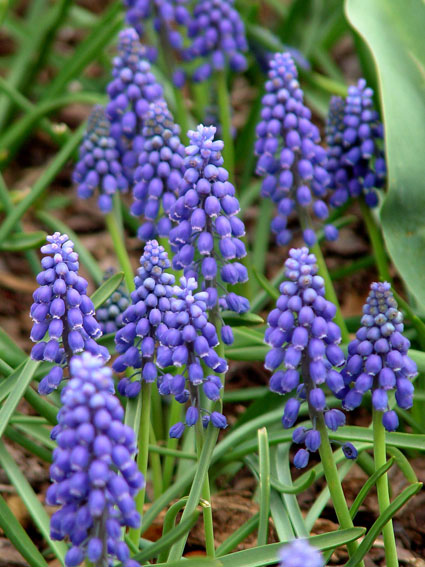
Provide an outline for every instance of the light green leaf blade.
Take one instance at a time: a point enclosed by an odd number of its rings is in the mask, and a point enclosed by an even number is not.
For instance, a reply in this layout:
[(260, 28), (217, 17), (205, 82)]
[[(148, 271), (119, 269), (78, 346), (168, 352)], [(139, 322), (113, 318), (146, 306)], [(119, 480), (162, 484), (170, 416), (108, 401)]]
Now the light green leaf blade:
[(5, 534), (10, 541), (28, 563), (32, 567), (47, 567), (47, 562), (38, 550), (21, 525), (9, 508), (5, 500), (4, 500), (0, 494), (0, 525)]
[(425, 120), (424, 90), (425, 82), (425, 4), (420, 0), (405, 0), (401, 3), (397, 0), (346, 0), (347, 16), (355, 30), (361, 35), (373, 54), (377, 67), (384, 122), (389, 186), (381, 213), (382, 224), (387, 248), (399, 272), (421, 305), (425, 307), (425, 256), (423, 252), (425, 245), (425, 193), (422, 188), (425, 175), (425, 131), (423, 127)]
[(96, 291), (92, 294), (91, 299), (93, 301), (95, 309), (97, 309), (114, 293), (121, 283), (124, 276), (124, 272), (118, 272), (105, 281)]
[(0, 462), (3, 469), (10, 481), (15, 487), (18, 494), (21, 498), (29, 513), (34, 523), (57, 557), (63, 562), (67, 547), (63, 542), (54, 541), (50, 537), (50, 519), (43, 505), (38, 499), (27, 479), (10, 455), (2, 441), (0, 441)]
[(31, 249), (38, 248), (45, 243), (46, 237), (46, 233), (43, 231), (34, 231), (36, 232), (20, 233), (15, 233), (6, 238), (1, 245), (0, 249), (1, 251), (16, 252), (23, 251)]

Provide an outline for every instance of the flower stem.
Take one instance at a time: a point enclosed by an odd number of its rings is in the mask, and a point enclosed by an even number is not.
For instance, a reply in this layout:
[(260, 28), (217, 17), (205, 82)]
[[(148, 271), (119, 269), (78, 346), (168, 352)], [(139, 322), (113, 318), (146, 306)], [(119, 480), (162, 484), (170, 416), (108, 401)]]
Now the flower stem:
[(224, 165), (229, 173), (229, 180), (234, 184), (234, 146), (232, 134), (231, 103), (227, 85), (227, 79), (226, 72), (224, 70), (216, 72), (216, 82), (218, 98), (219, 114), (220, 122), (222, 129), (222, 137), (224, 144), (223, 156), (224, 160)]
[(337, 296), (324, 258), (319, 244), (317, 242), (310, 248), (316, 257), (320, 274), (325, 281), (325, 297), (336, 306), (337, 310), (335, 316), (335, 321), (339, 326), (341, 330), (342, 342), (344, 343), (348, 343), (350, 339), (347, 327), (343, 316), (341, 310)]
[[(327, 429), (324, 421), (323, 414), (319, 413), (316, 419), (316, 426), (321, 436), (321, 444), (319, 450), (320, 456), (324, 471), (325, 476), (339, 524), (342, 529), (348, 529), (353, 527), (353, 523), (350, 514), (339, 477), (328, 435)], [(357, 542), (346, 543), (350, 557), (354, 554), (358, 546)], [(364, 566), (363, 561), (358, 566)]]
[[(212, 507), (210, 506), (203, 507), (203, 516), (206, 551), (207, 556), (214, 558), (215, 554), (214, 529), (213, 524)], [(204, 441), (204, 433), (201, 421), (199, 417), (195, 427), (198, 463), (201, 457), (201, 454)], [(207, 471), (204, 479), (201, 492), (201, 497), (211, 504), (211, 496), (210, 491), (209, 476)]]
[(111, 237), (116, 254), (121, 268), (124, 273), (124, 277), (128, 291), (131, 292), (135, 290), (133, 270), (125, 245), (121, 219), (121, 209), (119, 195), (115, 194), (113, 198), (114, 203), (113, 210), (106, 215), (106, 224)]
[[(385, 430), (382, 421), (382, 412), (373, 409), (373, 428), (374, 450), (375, 470), (381, 468), (386, 462), (386, 449)], [(387, 567), (399, 567), (397, 552), (392, 520), (390, 519), (383, 527), (383, 533), (386, 564)], [(387, 472), (378, 478), (376, 482), (377, 487), (379, 511), (381, 515), (389, 506), (390, 502)]]
[(381, 281), (386, 281), (391, 283), (392, 279), (389, 271), (386, 251), (381, 231), (377, 224), (370, 208), (366, 203), (363, 197), (360, 197), (359, 202), (362, 213), (370, 239), (379, 275)]
[[(152, 384), (142, 381), (141, 393), (142, 405), (139, 425), (138, 440), (138, 454), (137, 461), (138, 467), (146, 479), (148, 459), (150, 429), (151, 392)], [(136, 504), (136, 508), (141, 516), (143, 513), (143, 507), (145, 502), (146, 488), (145, 486), (137, 495), (135, 499)], [(138, 548), (141, 532), (141, 527), (129, 529), (129, 535), (130, 539)]]

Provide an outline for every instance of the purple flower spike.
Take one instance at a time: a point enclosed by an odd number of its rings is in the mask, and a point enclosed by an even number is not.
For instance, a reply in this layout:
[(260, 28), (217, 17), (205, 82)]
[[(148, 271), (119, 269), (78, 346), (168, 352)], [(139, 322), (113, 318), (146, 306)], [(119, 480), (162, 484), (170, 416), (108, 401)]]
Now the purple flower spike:
[(54, 451), (50, 473), (53, 483), (47, 491), (46, 500), (48, 505), (61, 507), (51, 517), (51, 537), (55, 540), (70, 539), (72, 545), (65, 557), (65, 567), (77, 566), (85, 559), (97, 565), (109, 565), (115, 559), (122, 561), (125, 567), (132, 567), (135, 563), (129, 559), (128, 547), (121, 539), (122, 527), (139, 527), (140, 517), (136, 510), (134, 497), (144, 485), (144, 479), (133, 459), (136, 449), (135, 435), (131, 428), (123, 424), (124, 410), (114, 394), (114, 384), (111, 370), (103, 365), (102, 361), (88, 353), (72, 358), (70, 368), (71, 378), (61, 393), (62, 407), (58, 415), (58, 424), (52, 432), (58, 446)]
[(373, 105), (373, 90), (366, 85), (365, 79), (359, 79), (358, 85), (349, 87), (347, 99), (343, 100), (339, 97), (332, 97), (330, 104), (329, 113), (326, 129), (326, 137), (328, 145), (328, 163), (327, 167), (331, 180), (329, 187), (332, 191), (330, 202), (333, 206), (338, 207), (345, 203), (348, 198), (363, 195), (367, 204), (372, 207), (377, 205), (378, 199), (375, 189), (383, 187), (386, 180), (386, 170), (385, 155), (383, 149), (383, 127), (378, 114)]
[(104, 214), (112, 210), (112, 198), (116, 191), (124, 192), (128, 191), (128, 182), (123, 173), (116, 141), (110, 134), (110, 123), (105, 114), (105, 109), (101, 106), (95, 106), (89, 117), (86, 130), (79, 151), (79, 160), (75, 167), (73, 174), (73, 180), (78, 186), (78, 196), (83, 199), (88, 199), (98, 190), (99, 194), (98, 203), (100, 209)]
[(50, 393), (58, 387), (63, 377), (63, 368), (68, 365), (72, 356), (85, 350), (106, 361), (110, 358), (106, 348), (97, 344), (95, 340), (102, 335), (102, 330), (95, 317), (94, 305), (86, 293), (88, 284), (84, 278), (78, 275), (79, 264), (78, 255), (73, 249), (75, 244), (66, 236), (57, 232), (47, 238), (48, 243), (40, 249), (44, 256), (41, 262), (43, 269), (36, 278), (40, 286), (33, 294), (34, 302), (31, 307), (30, 315), (34, 323), (30, 335), (31, 340), (36, 343), (32, 348), (31, 357), (36, 360), (52, 362), (56, 364), (42, 380), (39, 385), (39, 393), (44, 395)]
[[(322, 222), (328, 217), (328, 208), (324, 201), (330, 179), (326, 169), (326, 152), (320, 145), (320, 135), (318, 129), (311, 121), (311, 111), (303, 104), (303, 92), (297, 79), (298, 73), (290, 53), (276, 53), (270, 63), (269, 78), (265, 85), (266, 93), (262, 100), (261, 119), (257, 126), (257, 139), (255, 151), (258, 158), (256, 172), (263, 178), (262, 187), (262, 196), (271, 199), (277, 206), (277, 215), (272, 222), (272, 230), (276, 234), (277, 242), (282, 245), (289, 244), (292, 239), (292, 232), (288, 228), (288, 219), (292, 213), (297, 215), (302, 227), (307, 226), (303, 231), (303, 237), (306, 244), (311, 247), (317, 239), (309, 220), (311, 215)], [(330, 240), (335, 240), (338, 234), (336, 228), (327, 224), (324, 228), (325, 237)]]
[(285, 275), (287, 279), (280, 286), (281, 295), (268, 317), (268, 327), (265, 333), (265, 342), (272, 347), (265, 359), (265, 366), (274, 372), (270, 381), (270, 390), (280, 394), (293, 393), (286, 403), (282, 423), (285, 428), (292, 427), (296, 422), (301, 403), (307, 401), (313, 429), (296, 428), (293, 433), (293, 441), (298, 444), (305, 443), (305, 449), (299, 450), (293, 464), (299, 468), (306, 466), (309, 459), (308, 452), (317, 452), (321, 443), (321, 436), (316, 427), (317, 418), (323, 416), (326, 426), (334, 432), (345, 423), (345, 416), (341, 411), (334, 409), (326, 410), (326, 397), (321, 385), (325, 384), (336, 395), (340, 396), (345, 387), (343, 377), (334, 367), (344, 364), (345, 358), (340, 346), (341, 334), (338, 325), (332, 321), (335, 311), (333, 304), (325, 299), (324, 281), (319, 275), (315, 256), (305, 248), (291, 249), (285, 264)]
[(215, 70), (223, 70), (228, 65), (234, 72), (241, 72), (245, 70), (247, 65), (246, 59), (243, 53), (248, 48), (243, 21), (234, 6), (234, 0), (200, 0), (195, 5), (188, 27), (188, 36), (192, 40), (190, 46), (185, 52), (185, 58), (189, 60), (201, 60), (193, 75), (193, 81), (202, 82), (208, 79)]
[(217, 280), (221, 279), (220, 290), (230, 285), (245, 282), (248, 278), (246, 268), (238, 261), (247, 254), (241, 238), (245, 233), (244, 223), (236, 216), (240, 208), (234, 187), (228, 179), (229, 175), (223, 164), (222, 152), (224, 145), (222, 141), (214, 139), (216, 128), (199, 125), (196, 131), (188, 131), (189, 144), (186, 148), (185, 169), (184, 176), (179, 191), (179, 196), (170, 211), (170, 219), (178, 224), (170, 230), (169, 239), (174, 252), (173, 265), (174, 269), (184, 269), (185, 276), (204, 280), (208, 298), (208, 309), (214, 308), (218, 303), (221, 308), (241, 313), (249, 310), (249, 302), (243, 297), (232, 292), (217, 296)]
[(411, 381), (417, 374), (416, 364), (407, 356), (410, 343), (402, 334), (404, 329), (403, 316), (392, 293), (390, 284), (386, 282), (371, 283), (371, 290), (363, 308), (362, 327), (357, 331), (356, 338), (349, 344), (349, 354), (346, 365), (343, 370), (347, 386), (352, 386), (345, 393), (343, 404), (347, 410), (351, 410), (360, 405), (363, 396), (366, 391), (371, 390), (373, 407), (378, 411), (383, 412), (382, 421), (385, 428), (389, 431), (394, 431), (398, 426), (398, 419), (396, 413), (388, 408), (388, 391), (395, 390), (396, 403), (403, 409), (408, 409), (412, 406), (414, 388)]
[(115, 337), (116, 349), (120, 354), (113, 364), (114, 371), (123, 372), (126, 368), (131, 367), (139, 371), (135, 381), (130, 381), (127, 377), (121, 380), (118, 386), (120, 394), (129, 397), (135, 397), (140, 393), (140, 381), (152, 382), (156, 380), (158, 367), (168, 366), (172, 364), (171, 350), (163, 345), (163, 335), (167, 331), (166, 316), (170, 308), (170, 302), (173, 292), (174, 276), (166, 272), (170, 265), (167, 254), (162, 246), (154, 239), (146, 243), (143, 254), (140, 259), (140, 266), (134, 280), (136, 289), (131, 294), (132, 303), (123, 314), (123, 320), (124, 326), (117, 332)]
[[(124, 5), (126, 9), (126, 22), (135, 29), (144, 42), (146, 40), (145, 33), (145, 26), (152, 23), (153, 27), (165, 49), (173, 55), (173, 59), (179, 60), (186, 57), (184, 46), (184, 37), (183, 30), (189, 25), (190, 15), (188, 9), (186, 8), (187, 0), (124, 0)], [(184, 72), (178, 67), (174, 70), (173, 77), (173, 81), (176, 87), (181, 88), (185, 80)], [(156, 50), (152, 47), (148, 47), (148, 56), (151, 61), (156, 58)]]
[[(179, 403), (186, 403), (189, 399), (190, 405), (186, 413), (185, 425), (191, 427), (200, 419), (207, 417), (214, 427), (224, 428), (228, 425), (226, 419), (222, 414), (215, 412), (210, 416), (209, 412), (200, 406), (201, 389), (207, 398), (213, 401), (219, 400), (222, 386), (220, 378), (216, 373), (222, 373), (227, 371), (227, 363), (216, 354), (214, 349), (220, 342), (215, 328), (208, 320), (208, 309), (207, 305), (208, 293), (204, 291), (197, 291), (198, 285), (195, 278), (181, 277), (179, 286), (175, 286), (173, 290), (173, 296), (170, 301), (170, 311), (166, 314), (165, 321), (168, 329), (162, 336), (162, 343), (172, 351), (172, 363), (182, 368), (177, 376), (163, 375), (159, 387), (160, 393), (173, 394)], [(170, 431), (170, 436), (176, 436), (176, 431), (182, 435), (181, 426), (174, 424)], [(184, 352), (184, 364), (180, 363)]]
[(162, 99), (163, 91), (151, 71), (150, 65), (146, 58), (146, 50), (140, 43), (137, 32), (131, 28), (127, 28), (119, 34), (118, 54), (113, 61), (113, 78), (107, 87), (107, 91), (110, 101), (106, 108), (106, 113), (111, 123), (110, 134), (116, 141), (120, 155), (121, 163), (129, 184), (133, 184), (133, 176), (143, 140), (142, 135), (142, 130), (146, 113), (150, 103)]
[(145, 220), (138, 230), (138, 236), (143, 242), (158, 236), (167, 237), (171, 227), (171, 222), (168, 217), (171, 208), (176, 200), (183, 173), (183, 164), (184, 148), (179, 139), (180, 128), (175, 124), (165, 101), (159, 100), (149, 105), (149, 109), (146, 113), (142, 133), (142, 144), (137, 167), (134, 173), (134, 180), (133, 193), (134, 201), (131, 207), (132, 214), (136, 216), (144, 215)]
[(285, 545), (281, 550), (279, 554), (280, 563), (280, 567), (324, 567), (325, 563), (321, 552), (312, 546), (305, 540), (297, 539)]

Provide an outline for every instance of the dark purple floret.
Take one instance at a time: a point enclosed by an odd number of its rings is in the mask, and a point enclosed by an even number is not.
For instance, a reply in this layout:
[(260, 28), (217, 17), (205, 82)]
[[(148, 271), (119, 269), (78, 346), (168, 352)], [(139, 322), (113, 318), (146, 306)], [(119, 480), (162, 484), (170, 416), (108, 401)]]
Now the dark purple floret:
[(189, 144), (186, 148), (185, 169), (183, 180), (179, 189), (179, 197), (170, 209), (170, 219), (178, 224), (170, 230), (169, 236), (172, 249), (175, 253), (172, 266), (176, 269), (184, 269), (185, 276), (192, 277), (204, 282), (204, 289), (209, 292), (208, 309), (212, 309), (219, 303), (220, 307), (241, 313), (249, 310), (249, 302), (243, 297), (226, 290), (227, 286), (247, 281), (248, 275), (245, 266), (238, 261), (246, 255), (245, 246), (241, 238), (245, 233), (244, 223), (236, 216), (240, 209), (239, 202), (235, 195), (235, 189), (228, 179), (229, 175), (223, 164), (222, 152), (224, 145), (221, 140), (214, 140), (215, 127), (199, 125), (196, 131), (189, 131)]
[[(112, 334), (117, 332), (123, 325), (123, 312), (129, 307), (130, 300), (124, 281), (123, 281), (115, 291), (96, 311), (96, 316), (103, 334)], [(104, 281), (108, 280), (115, 273), (115, 269), (110, 269), (105, 272)]]
[(188, 34), (192, 41), (185, 53), (186, 59), (193, 60), (203, 59), (194, 72), (192, 77), (195, 82), (202, 82), (209, 78), (214, 71), (222, 70), (229, 66), (233, 71), (240, 72), (244, 71), (247, 65), (246, 59), (243, 53), (248, 49), (243, 21), (234, 6), (234, 0), (199, 0), (195, 5), (188, 27)]
[(112, 209), (112, 197), (117, 191), (124, 192), (128, 191), (128, 182), (123, 172), (116, 140), (110, 136), (110, 123), (105, 114), (105, 109), (101, 106), (94, 106), (87, 123), (87, 128), (82, 141), (79, 152), (79, 160), (76, 165), (73, 174), (73, 180), (78, 186), (78, 196), (83, 199), (89, 199), (97, 190), (99, 191), (98, 206), (102, 212), (107, 213)]
[(305, 448), (300, 449), (295, 456), (294, 465), (300, 468), (307, 466), (310, 453), (318, 450), (321, 443), (320, 433), (316, 428), (316, 423), (319, 416), (323, 415), (327, 427), (333, 431), (345, 424), (345, 415), (338, 409), (327, 409), (325, 394), (321, 385), (325, 385), (338, 397), (345, 387), (343, 377), (334, 367), (341, 367), (346, 360), (339, 345), (341, 341), (341, 333), (337, 324), (332, 321), (336, 311), (335, 306), (324, 298), (325, 291), (323, 278), (319, 274), (315, 256), (305, 248), (291, 249), (285, 264), (285, 273), (287, 280), (280, 285), (281, 295), (268, 317), (268, 327), (265, 334), (265, 342), (271, 346), (271, 350), (266, 354), (265, 367), (274, 372), (270, 380), (270, 389), (279, 394), (292, 394), (285, 406), (282, 422), (285, 428), (290, 428), (296, 423), (301, 405), (307, 399), (312, 425), (311, 430), (300, 426), (294, 430), (293, 441), (298, 444), (304, 444)]
[[(324, 200), (327, 194), (327, 187), (330, 180), (326, 168), (326, 152), (320, 145), (320, 135), (318, 129), (311, 121), (311, 112), (303, 103), (303, 92), (297, 79), (298, 74), (290, 53), (277, 53), (270, 62), (269, 79), (265, 85), (266, 93), (262, 100), (261, 120), (257, 126), (257, 139), (255, 150), (258, 159), (256, 173), (264, 178), (262, 184), (262, 196), (269, 198), (277, 205), (277, 215), (272, 223), (272, 230), (276, 234), (277, 242), (282, 245), (289, 244), (293, 236), (292, 230), (288, 229), (288, 220), (292, 213), (296, 215), (303, 229), (304, 240), (308, 246), (313, 245), (317, 239), (311, 224), (310, 215), (322, 222), (328, 217), (328, 208)], [(325, 237), (330, 240), (335, 240), (339, 232), (331, 225), (325, 225)]]
[(221, 374), (227, 371), (227, 362), (218, 356), (214, 349), (220, 343), (214, 325), (208, 321), (208, 294), (205, 290), (196, 292), (198, 285), (195, 279), (182, 277), (179, 286), (174, 286), (174, 295), (171, 299), (170, 311), (165, 315), (165, 322), (168, 328), (162, 338), (162, 343), (172, 351), (172, 359), (171, 364), (177, 367), (178, 374), (164, 374), (158, 381), (160, 393), (165, 395), (172, 394), (181, 403), (191, 402), (186, 413), (185, 425), (174, 424), (170, 431), (170, 437), (180, 437), (184, 431), (184, 425), (191, 427), (200, 419), (208, 417), (215, 427), (223, 428), (227, 427), (226, 418), (218, 412), (211, 414), (201, 406), (201, 391), (210, 401), (219, 401), (222, 387), (221, 378), (216, 374)]
[(184, 147), (179, 139), (180, 128), (175, 124), (165, 101), (161, 100), (150, 104), (145, 117), (142, 133), (142, 142), (137, 167), (134, 173), (134, 180), (133, 193), (134, 201), (131, 207), (131, 212), (136, 216), (143, 215), (145, 220), (138, 229), (138, 236), (143, 242), (158, 236), (164, 237), (168, 236), (171, 226), (171, 222), (168, 216), (176, 200), (183, 173)]
[(133, 181), (133, 175), (141, 148), (144, 119), (150, 103), (162, 99), (163, 91), (152, 72), (146, 54), (146, 50), (140, 43), (137, 32), (132, 28), (128, 28), (119, 33), (118, 54), (113, 61), (112, 79), (107, 88), (107, 92), (110, 100), (106, 108), (106, 112), (111, 124), (110, 134), (116, 140), (124, 173), (131, 185)]
[(417, 375), (416, 364), (408, 356), (409, 340), (403, 336), (404, 327), (402, 314), (392, 293), (390, 284), (386, 282), (376, 282), (371, 284), (371, 290), (363, 308), (362, 325), (356, 334), (356, 338), (349, 344), (349, 355), (345, 366), (342, 372), (346, 386), (344, 393), (343, 405), (347, 410), (351, 410), (359, 406), (365, 393), (370, 390), (372, 394), (372, 402), (375, 410), (383, 412), (382, 421), (385, 428), (389, 431), (394, 431), (398, 426), (398, 419), (396, 413), (388, 407), (388, 393), (395, 390), (395, 398), (399, 408), (406, 409), (412, 408), (414, 387), (411, 380)]
[(331, 204), (336, 207), (340, 206), (346, 202), (348, 198), (363, 195), (367, 204), (372, 207), (377, 205), (378, 197), (375, 189), (383, 187), (386, 180), (386, 170), (385, 157), (383, 149), (383, 127), (373, 103), (373, 90), (366, 85), (365, 79), (359, 79), (357, 86), (350, 86), (345, 100), (339, 97), (332, 97), (330, 104), (329, 113), (326, 129), (326, 139), (329, 147), (327, 168), (331, 179), (329, 187), (332, 191)]
[(135, 281), (135, 290), (131, 294), (132, 303), (123, 314), (123, 320), (124, 326), (115, 335), (116, 350), (120, 354), (113, 364), (115, 372), (122, 372), (130, 367), (136, 369), (135, 380), (126, 377), (121, 380), (118, 386), (120, 394), (129, 397), (135, 397), (139, 394), (141, 387), (141, 381), (155, 382), (158, 375), (158, 367), (163, 368), (172, 365), (172, 350), (163, 344), (163, 336), (168, 328), (165, 322), (166, 315), (170, 309), (170, 300), (173, 294), (174, 275), (167, 273), (170, 263), (167, 254), (162, 246), (154, 239), (146, 243)]
[(39, 393), (48, 394), (58, 387), (63, 377), (63, 368), (68, 365), (72, 356), (86, 350), (106, 362), (110, 358), (106, 348), (97, 344), (95, 339), (99, 338), (102, 334), (100, 326), (96, 319), (93, 303), (87, 295), (87, 281), (78, 274), (79, 266), (78, 255), (74, 250), (74, 244), (67, 235), (57, 232), (47, 238), (48, 243), (41, 248), (43, 256), (41, 263), (43, 270), (37, 275), (37, 281), (40, 286), (33, 294), (34, 302), (31, 307), (30, 315), (34, 323), (30, 335), (31, 340), (36, 343), (32, 348), (31, 357), (36, 360), (55, 363), (55, 365), (41, 381), (39, 385)]
[(144, 485), (144, 479), (133, 459), (136, 449), (135, 434), (131, 428), (123, 424), (124, 411), (118, 399), (114, 394), (114, 384), (111, 370), (103, 365), (102, 361), (88, 353), (72, 358), (70, 366), (71, 378), (61, 393), (62, 406), (58, 414), (58, 424), (52, 431), (52, 438), (56, 440), (58, 446), (54, 451), (50, 474), (53, 483), (47, 491), (46, 500), (48, 505), (61, 507), (51, 517), (51, 537), (55, 540), (69, 539), (72, 545), (65, 557), (65, 567), (75, 567), (87, 559), (93, 566), (110, 565), (115, 558), (126, 567), (136, 567), (138, 563), (129, 559), (129, 550), (122, 538), (122, 527), (139, 527), (141, 517), (136, 510), (134, 497)]

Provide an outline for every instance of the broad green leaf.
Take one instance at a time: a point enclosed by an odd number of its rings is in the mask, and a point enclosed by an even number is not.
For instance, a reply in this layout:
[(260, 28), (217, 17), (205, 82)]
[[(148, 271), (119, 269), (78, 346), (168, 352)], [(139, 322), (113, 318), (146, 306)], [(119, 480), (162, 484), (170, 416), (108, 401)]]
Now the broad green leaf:
[(40, 362), (28, 359), (22, 370), (16, 380), (15, 385), (12, 389), (7, 399), (0, 410), (0, 439), (3, 434), (5, 429), (7, 426), (9, 421), (24, 393), (30, 383)]
[[(399, 448), (412, 449), (423, 451), (425, 451), (425, 435), (420, 434), (416, 434), (396, 432), (386, 433), (386, 441), (388, 445), (393, 445)], [(371, 429), (366, 429), (359, 426), (344, 426), (335, 432), (331, 432), (330, 437), (333, 439), (341, 441), (362, 442), (368, 442), (373, 443), (373, 433)]]
[(29, 513), (34, 523), (55, 554), (62, 562), (67, 549), (66, 545), (62, 542), (55, 541), (50, 538), (50, 519), (43, 505), (38, 499), (30, 484), (18, 466), (13, 460), (2, 441), (0, 439), (0, 462), (4, 471), (7, 475), (10, 481), (15, 487), (18, 494), (21, 498)]
[(241, 314), (237, 314), (233, 312), (229, 311), (223, 311), (222, 316), (225, 324), (229, 325), (233, 327), (252, 325), (260, 325), (264, 323), (263, 318), (257, 314), (249, 312)]
[(24, 351), (14, 342), (4, 330), (0, 326), (0, 357), (11, 366), (15, 368), (25, 359), (26, 355)]
[(345, 567), (357, 567), (362, 559), (368, 552), (372, 546), (376, 538), (382, 530), (383, 527), (409, 499), (420, 491), (423, 485), (419, 482), (409, 486), (399, 495), (394, 500), (386, 510), (382, 512), (378, 518), (369, 530), (353, 556), (349, 560)]
[(11, 235), (2, 242), (0, 249), (1, 251), (16, 252), (23, 251), (31, 249), (38, 248), (45, 243), (46, 237), (46, 233), (43, 231), (35, 231), (37, 232), (19, 233), (15, 233)]
[(391, 458), (371, 476), (367, 480), (357, 495), (350, 509), (350, 514), (353, 521), (361, 505), (365, 499), (369, 492), (375, 485), (377, 480), (390, 469), (394, 462), (394, 458)]
[(268, 441), (267, 428), (263, 427), (257, 431), (259, 454), (259, 503), (260, 507), (259, 514), (259, 520), (257, 544), (260, 546), (267, 544), (269, 523), (270, 507), (270, 453)]
[(121, 283), (124, 276), (124, 272), (118, 272), (112, 276), (107, 280), (91, 295), (91, 299), (93, 302), (96, 310), (114, 293)]
[(154, 543), (135, 555), (134, 555), (133, 559), (140, 562), (143, 562), (156, 556), (163, 550), (168, 548), (180, 538), (184, 535), (186, 535), (195, 524), (200, 513), (196, 510), (188, 517), (179, 523), (177, 527), (175, 527)]
[(0, 525), (7, 537), (14, 546), (31, 567), (47, 567), (47, 562), (38, 550), (21, 525), (9, 508), (6, 502), (0, 494)]
[(279, 290), (274, 287), (263, 274), (261, 274), (253, 265), (252, 271), (259, 284), (270, 297), (275, 301), (280, 297)]
[[(279, 552), (282, 547), (282, 543), (275, 543), (241, 551), (220, 557), (223, 567), (260, 567), (276, 564)], [(356, 540), (364, 534), (365, 528), (350, 528), (352, 529), (340, 530), (307, 538), (312, 545), (322, 550), (332, 549)]]
[(384, 122), (389, 188), (382, 208), (381, 219), (387, 248), (399, 272), (421, 306), (425, 308), (425, 218), (423, 212), (425, 208), (425, 193), (422, 186), (425, 175), (425, 132), (422, 126), (425, 122), (425, 107), (423, 99), (425, 70), (425, 4), (420, 0), (405, 0), (401, 3), (397, 0), (346, 0), (346, 14), (352, 25), (364, 40), (373, 54), (377, 68)]

